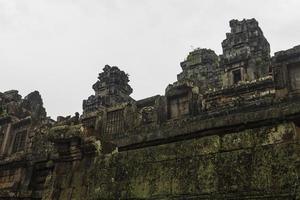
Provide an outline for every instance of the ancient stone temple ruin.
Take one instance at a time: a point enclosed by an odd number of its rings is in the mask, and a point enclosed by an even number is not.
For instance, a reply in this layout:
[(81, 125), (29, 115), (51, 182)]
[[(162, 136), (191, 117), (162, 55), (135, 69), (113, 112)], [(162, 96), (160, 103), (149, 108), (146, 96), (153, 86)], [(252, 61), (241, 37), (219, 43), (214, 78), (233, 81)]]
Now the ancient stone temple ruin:
[(270, 56), (270, 46), (256, 20), (250, 19), (241, 21), (235, 20), (230, 21), (230, 31), (222, 43), (223, 55), (218, 55), (211, 49), (196, 49), (188, 54), (187, 58), (180, 64), (182, 71), (177, 77), (177, 81), (167, 86), (164, 94), (138, 100), (129, 97), (133, 90), (129, 84), (128, 75), (118, 67), (106, 65), (93, 86), (95, 93), (83, 101), (83, 112), (74, 116), (58, 117), (56, 121), (47, 116), (40, 93), (34, 92), (23, 98), (15, 90), (0, 93), (0, 199), (41, 199), (45, 200), (84, 199), (267, 199), (300, 199), (300, 45)]

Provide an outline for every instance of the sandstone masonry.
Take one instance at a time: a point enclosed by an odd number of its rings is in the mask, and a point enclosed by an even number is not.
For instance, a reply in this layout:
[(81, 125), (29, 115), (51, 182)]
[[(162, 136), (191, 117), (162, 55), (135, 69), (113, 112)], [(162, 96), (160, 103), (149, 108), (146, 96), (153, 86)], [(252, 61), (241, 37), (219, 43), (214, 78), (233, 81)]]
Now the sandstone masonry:
[(270, 53), (270, 46), (256, 19), (230, 20), (230, 31), (222, 43), (223, 55), (218, 55), (211, 49), (196, 49), (188, 54), (187, 58), (180, 64), (182, 71), (177, 77), (177, 81), (167, 86), (164, 95), (158, 95), (139, 100), (131, 98), (132, 89), (129, 84), (128, 75), (117, 67), (106, 65), (93, 86), (95, 93), (83, 101), (83, 112), (74, 116), (58, 117), (56, 121), (47, 117), (40, 94), (36, 91), (23, 98), (14, 90), (0, 93), (0, 199), (41, 199), (45, 200), (84, 199), (276, 199), (280, 200), (300, 199), (300, 46), (278, 52), (271, 58)]

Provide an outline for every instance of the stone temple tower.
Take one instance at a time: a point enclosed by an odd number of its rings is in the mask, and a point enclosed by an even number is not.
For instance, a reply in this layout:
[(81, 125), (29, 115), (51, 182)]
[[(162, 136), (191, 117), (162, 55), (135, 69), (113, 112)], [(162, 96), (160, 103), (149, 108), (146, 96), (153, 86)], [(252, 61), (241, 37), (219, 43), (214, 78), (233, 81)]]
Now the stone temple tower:
[(123, 71), (121, 71), (118, 67), (106, 65), (103, 69), (103, 72), (99, 74), (97, 82), (93, 86), (94, 92), (95, 90), (95, 95), (90, 96), (88, 99), (83, 101), (83, 109), (85, 113), (90, 112), (96, 111), (100, 107), (109, 107), (119, 103), (131, 101), (133, 99), (129, 96), (133, 91), (128, 83), (129, 81), (128, 75)]
[(267, 40), (264, 36), (262, 31), (255, 19), (241, 20), (243, 21), (233, 20), (230, 21), (231, 32), (226, 34), (226, 39), (222, 42), (223, 54), (221, 57), (221, 66), (225, 72), (223, 76), (223, 86), (228, 86), (236, 84), (241, 81), (251, 81), (263, 77), (268, 76), (269, 72), (270, 64), (270, 46)]
[(179, 74), (177, 76), (178, 81), (189, 80), (194, 82), (201, 90), (203, 92), (210, 88), (215, 88), (219, 87), (220, 84), (219, 79), (220, 81), (219, 59), (217, 55), (213, 50), (209, 49), (202, 49), (198, 48), (191, 52), (189, 54), (186, 59), (182, 62), (180, 64), (183, 71)]

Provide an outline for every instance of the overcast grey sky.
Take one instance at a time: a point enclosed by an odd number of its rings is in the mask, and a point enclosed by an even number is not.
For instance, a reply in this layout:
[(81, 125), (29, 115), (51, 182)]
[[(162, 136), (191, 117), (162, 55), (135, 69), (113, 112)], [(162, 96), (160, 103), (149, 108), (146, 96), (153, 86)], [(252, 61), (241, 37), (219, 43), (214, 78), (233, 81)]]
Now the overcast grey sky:
[(163, 94), (166, 86), (176, 80), (176, 76), (181, 70), (179, 64), (191, 50), (191, 46), (195, 47), (210, 48), (221, 54), (221, 43), (229, 29), (229, 19), (257, 18), (271, 46), (272, 52), (290, 48), (300, 43), (300, 0), (170, 0), (0, 0), (0, 67), (1, 71), (0, 86), (1, 92), (11, 89), (18, 89), (23, 96), (36, 89), (41, 92), (48, 115), (55, 119), (57, 115), (67, 115), (82, 111), (82, 100), (93, 94), (92, 84), (96, 82), (98, 74), (106, 64), (119, 66), (123, 70), (130, 74), (130, 84), (134, 90), (132, 98), (139, 99), (158, 94)]

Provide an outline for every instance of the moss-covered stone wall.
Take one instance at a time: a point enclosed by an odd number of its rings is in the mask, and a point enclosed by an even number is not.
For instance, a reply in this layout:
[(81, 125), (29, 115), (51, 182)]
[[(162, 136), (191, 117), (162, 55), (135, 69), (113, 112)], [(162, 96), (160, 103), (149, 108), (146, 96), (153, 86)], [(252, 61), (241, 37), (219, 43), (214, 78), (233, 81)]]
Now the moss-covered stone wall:
[(297, 128), (292, 121), (278, 124), (251, 129), (247, 129), (235, 132), (208, 136), (154, 146), (93, 157), (86, 157), (80, 161), (57, 163), (53, 174), (47, 178), (44, 199), (145, 199), (293, 199), (297, 197), (298, 185), (299, 135)]

